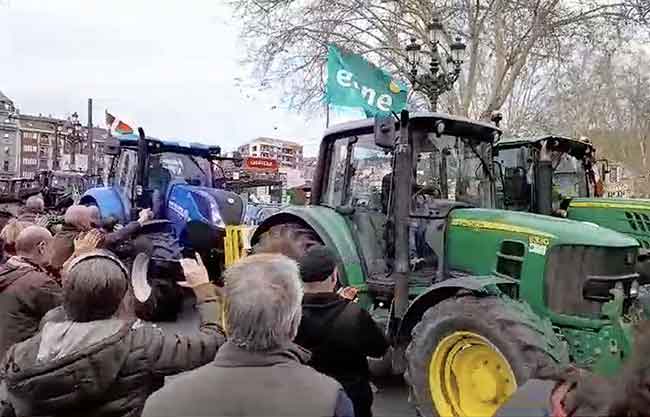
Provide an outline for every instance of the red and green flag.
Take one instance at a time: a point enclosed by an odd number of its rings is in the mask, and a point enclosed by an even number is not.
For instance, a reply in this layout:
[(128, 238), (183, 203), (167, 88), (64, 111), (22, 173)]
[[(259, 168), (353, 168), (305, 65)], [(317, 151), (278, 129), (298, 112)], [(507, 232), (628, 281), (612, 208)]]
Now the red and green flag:
[(133, 134), (134, 132), (133, 128), (126, 123), (111, 114), (107, 111), (105, 111), (106, 121), (106, 125), (108, 129), (117, 134)]

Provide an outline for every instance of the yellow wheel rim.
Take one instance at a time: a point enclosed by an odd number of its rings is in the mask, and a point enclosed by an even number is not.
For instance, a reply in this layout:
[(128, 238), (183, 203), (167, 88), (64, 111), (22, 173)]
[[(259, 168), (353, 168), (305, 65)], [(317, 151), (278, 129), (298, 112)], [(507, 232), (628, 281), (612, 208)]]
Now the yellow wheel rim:
[(465, 331), (458, 331), (441, 340), (432, 355), (429, 366), (429, 386), (434, 405), (440, 417), (492, 417), (501, 405), (513, 394), (517, 387), (516, 379), (508, 362), (495, 345), (481, 335)]

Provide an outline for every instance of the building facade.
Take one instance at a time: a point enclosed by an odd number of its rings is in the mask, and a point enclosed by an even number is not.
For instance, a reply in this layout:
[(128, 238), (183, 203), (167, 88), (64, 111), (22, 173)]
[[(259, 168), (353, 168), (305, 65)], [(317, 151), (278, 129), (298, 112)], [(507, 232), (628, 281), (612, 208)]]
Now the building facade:
[(298, 169), (302, 166), (303, 152), (303, 146), (295, 142), (272, 138), (260, 137), (249, 142), (239, 147), (238, 150), (243, 156), (248, 156), (273, 159), (279, 162), (279, 166), (285, 168)]
[(0, 90), (0, 178), (12, 178), (17, 176), (18, 151), (17, 146), (19, 139), (19, 132), (16, 121), (16, 109), (12, 100), (5, 95)]
[[(76, 131), (70, 129), (70, 121), (51, 117), (26, 115), (19, 114), (16, 118), (18, 130), (17, 161), (16, 176), (32, 178), (41, 170), (58, 170), (88, 172), (88, 128), (79, 125)], [(107, 135), (107, 130), (93, 127), (93, 142), (94, 174), (100, 174), (104, 166), (104, 145)]]

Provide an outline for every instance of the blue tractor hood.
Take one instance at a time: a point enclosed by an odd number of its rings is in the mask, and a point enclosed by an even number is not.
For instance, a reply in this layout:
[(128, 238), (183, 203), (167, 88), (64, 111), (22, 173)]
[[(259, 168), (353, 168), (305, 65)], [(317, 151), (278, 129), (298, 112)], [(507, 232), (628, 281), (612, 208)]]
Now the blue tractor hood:
[(167, 205), (167, 217), (177, 228), (178, 233), (188, 222), (199, 222), (224, 230), (226, 225), (237, 225), (242, 223), (245, 211), (245, 204), (239, 195), (229, 191), (200, 186), (190, 185), (183, 183), (172, 183), (168, 192)]

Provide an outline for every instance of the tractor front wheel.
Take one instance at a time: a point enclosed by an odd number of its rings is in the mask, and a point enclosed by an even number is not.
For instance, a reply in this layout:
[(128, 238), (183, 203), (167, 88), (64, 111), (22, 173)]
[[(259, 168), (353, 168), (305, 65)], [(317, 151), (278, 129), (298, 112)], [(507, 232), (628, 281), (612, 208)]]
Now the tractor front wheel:
[(511, 300), (492, 296), (488, 297), (463, 296), (445, 300), (427, 310), (413, 331), (413, 337), (406, 353), (408, 364), (406, 376), (411, 388), (411, 398), (422, 416), (449, 416), (468, 417), (493, 416), (524, 381), (536, 377), (540, 369), (568, 361), (565, 346), (556, 337), (549, 322), (542, 320), (535, 316), (527, 305)]

